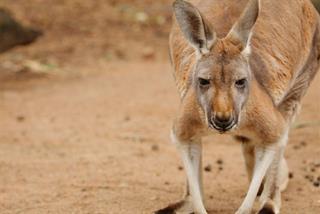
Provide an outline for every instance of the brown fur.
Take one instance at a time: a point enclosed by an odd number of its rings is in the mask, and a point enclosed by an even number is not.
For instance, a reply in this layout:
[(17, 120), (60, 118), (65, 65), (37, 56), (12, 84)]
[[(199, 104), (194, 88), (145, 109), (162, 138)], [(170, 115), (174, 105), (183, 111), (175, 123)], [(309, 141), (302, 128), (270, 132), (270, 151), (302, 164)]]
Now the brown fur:
[[(244, 110), (245, 114), (239, 130), (248, 131), (255, 138), (265, 139), (264, 143), (271, 143), (281, 135), (287, 124), (296, 113), (298, 104), (315, 74), (319, 65), (318, 58), (319, 53), (318, 16), (317, 12), (308, 0), (285, 0), (281, 1), (273, 0), (262, 0), (258, 19), (254, 27), (251, 42), (251, 51), (250, 64), (254, 76), (250, 93), (249, 99)], [(170, 47), (176, 83), (182, 98), (182, 110), (175, 126), (178, 133), (184, 139), (198, 133), (194, 130), (207, 129), (200, 126), (205, 124), (201, 119), (201, 112), (197, 104), (196, 94), (191, 87), (192, 72), (196, 61), (194, 49), (187, 43), (176, 24), (174, 23), (170, 39)], [(211, 24), (219, 37), (224, 37), (228, 32), (248, 2), (247, 0), (235, 1), (231, 0), (217, 1), (201, 0), (197, 7)], [(209, 53), (226, 63), (230, 59), (237, 57), (244, 48), (230, 37), (218, 41)], [(224, 111), (228, 111), (226, 105), (218, 101), (215, 106), (216, 110), (222, 107)]]
[[(241, 214), (250, 214), (256, 194), (261, 194), (261, 209), (259, 213), (279, 213), (281, 202), (281, 192), (286, 188), (288, 181), (288, 167), (283, 155), (287, 141), (289, 128), (300, 107), (301, 100), (311, 82), (319, 68), (320, 52), (319, 15), (309, 0), (222, 0), (202, 0), (195, 6), (183, 0), (178, 0), (173, 4), (177, 22), (173, 26), (170, 36), (170, 50), (171, 60), (173, 64), (175, 81), (181, 97), (181, 105), (179, 113), (174, 123), (171, 138), (181, 151), (182, 159), (186, 168), (189, 186), (192, 191), (184, 203), (199, 213), (206, 213), (202, 198), (201, 171), (201, 137), (212, 132), (228, 133), (233, 135), (242, 142), (248, 177), (252, 181), (244, 201), (236, 213)], [(180, 207), (168, 208), (172, 211), (179, 211)]]

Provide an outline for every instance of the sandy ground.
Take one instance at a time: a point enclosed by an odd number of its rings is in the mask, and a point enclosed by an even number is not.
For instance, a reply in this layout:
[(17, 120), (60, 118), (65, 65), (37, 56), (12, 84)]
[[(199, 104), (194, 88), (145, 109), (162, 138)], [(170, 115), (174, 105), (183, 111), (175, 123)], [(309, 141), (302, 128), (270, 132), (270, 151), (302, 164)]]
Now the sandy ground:
[[(26, 25), (37, 27), (44, 31), (44, 35), (33, 45), (14, 49), (0, 57), (0, 214), (42, 214), (46, 213), (63, 214), (133, 214), (150, 213), (180, 199), (184, 188), (185, 177), (180, 159), (174, 147), (169, 141), (169, 129), (179, 105), (178, 95), (174, 86), (167, 57), (167, 44), (171, 15), (171, 0), (94, 0), (31, 0), (0, 0), (0, 6), (11, 10), (16, 18)], [(291, 132), (289, 145), (286, 154), (293, 177), (287, 190), (283, 195), (282, 214), (320, 214), (320, 188), (314, 184), (320, 175), (320, 72), (306, 96), (301, 114), (297, 121), (301, 126)], [(212, 169), (204, 172), (206, 206), (210, 214), (232, 214), (239, 207), (248, 187), (240, 146), (227, 136), (217, 135), (205, 139), (204, 152), (204, 166)], [(217, 160), (222, 160), (223, 164), (218, 164)]]
[[(79, 68), (80, 72), (90, 70), (90, 74), (62, 80), (46, 79), (36, 80), (27, 87), (17, 87), (13, 85), (0, 90), (0, 214), (37, 213), (116, 213), (127, 214), (150, 213), (180, 198), (183, 192), (185, 176), (177, 153), (168, 136), (170, 126), (179, 105), (178, 96), (171, 76), (169, 63), (165, 62), (124, 63), (120, 62)], [(315, 181), (320, 174), (320, 168), (313, 165), (320, 164), (320, 127), (315, 122), (320, 121), (320, 89), (320, 75), (318, 75), (305, 98), (303, 110), (297, 121), (301, 123), (307, 122), (307, 126), (293, 130), (290, 135), (290, 141), (286, 154), (293, 176), (287, 190), (283, 195), (282, 214), (320, 214), (320, 187), (315, 187), (305, 176), (312, 176)], [(204, 166), (211, 165), (211, 171), (204, 171), (206, 207), (210, 213), (228, 214), (233, 213), (239, 207), (248, 187), (240, 146), (227, 136), (218, 135), (205, 139), (204, 154)], [(218, 159), (223, 161), (222, 165), (217, 164)]]

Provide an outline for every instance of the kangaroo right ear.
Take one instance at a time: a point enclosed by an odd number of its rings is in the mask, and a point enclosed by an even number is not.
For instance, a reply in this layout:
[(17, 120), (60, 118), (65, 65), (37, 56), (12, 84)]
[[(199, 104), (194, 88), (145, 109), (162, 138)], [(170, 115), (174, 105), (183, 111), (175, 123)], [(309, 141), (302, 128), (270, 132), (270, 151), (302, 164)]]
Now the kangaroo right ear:
[(250, 0), (247, 5), (244, 11), (237, 22), (234, 25), (230, 31), (227, 36), (227, 38), (232, 38), (237, 40), (242, 44), (243, 48), (246, 48), (250, 42), (251, 33), (259, 14), (259, 0)]
[(184, 36), (193, 47), (201, 54), (208, 53), (215, 42), (216, 38), (216, 34), (212, 29), (209, 24), (202, 16), (198, 9), (191, 4), (183, 0), (176, 0), (173, 4), (174, 12), (179, 26)]

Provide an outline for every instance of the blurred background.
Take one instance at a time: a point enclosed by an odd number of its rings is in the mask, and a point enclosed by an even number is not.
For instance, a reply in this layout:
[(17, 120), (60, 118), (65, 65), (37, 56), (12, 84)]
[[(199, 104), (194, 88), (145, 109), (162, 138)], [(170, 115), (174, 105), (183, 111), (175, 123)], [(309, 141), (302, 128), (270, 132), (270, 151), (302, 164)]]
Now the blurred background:
[[(155, 2), (151, 0), (135, 1), (119, 0), (121, 1), (103, 0), (88, 1), (74, 0), (63, 1), (57, 0), (46, 1), (42, 0), (22, 1), (24, 0), (11, 1), (1, 0), (0, 5), (1, 42), (0, 52), (5, 51), (20, 44), (27, 44), (37, 41), (31, 45), (21, 48), (15, 48), (8, 53), (1, 56), (6, 63), (2, 64), (3, 69), (9, 72), (19, 70), (17, 65), (30, 64), (46, 67), (48, 73), (72, 65), (81, 67), (89, 63), (103, 63), (118, 60), (123, 61), (167, 59), (167, 40), (171, 18), (171, 6), (169, 0), (162, 0)], [(11, 61), (14, 65), (10, 68)]]
[[(13, 0), (0, 0), (0, 210), (0, 214), (24, 213), (149, 213), (181, 198), (184, 185), (184, 174), (180, 160), (168, 137), (171, 124), (179, 105), (179, 98), (173, 82), (168, 55), (168, 36), (171, 24), (171, 0)], [(283, 213), (320, 213), (320, 116), (319, 111), (320, 105), (319, 74), (314, 81), (304, 101), (302, 113), (298, 118), (290, 137), (290, 141), (286, 155), (291, 169), (291, 182), (283, 197)], [(229, 214), (236, 210), (245, 194), (248, 185), (240, 148), (230, 137), (214, 136), (205, 139), (204, 163), (205, 197), (210, 213)], [(320, 6), (320, 0), (314, 0), (315, 5)]]

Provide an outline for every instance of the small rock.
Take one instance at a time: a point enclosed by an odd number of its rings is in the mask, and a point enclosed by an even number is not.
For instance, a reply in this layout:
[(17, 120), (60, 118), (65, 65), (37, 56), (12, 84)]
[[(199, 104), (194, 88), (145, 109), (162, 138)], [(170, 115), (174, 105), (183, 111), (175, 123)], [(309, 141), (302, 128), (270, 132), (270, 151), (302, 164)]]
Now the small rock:
[(139, 12), (135, 14), (135, 18), (137, 22), (141, 23), (145, 23), (147, 22), (149, 18), (148, 14), (147, 14), (144, 12)]
[(16, 117), (17, 121), (19, 122), (23, 122), (25, 119), (25, 117), (21, 115), (20, 115)]
[(316, 187), (319, 187), (320, 186), (320, 182), (318, 181), (316, 181), (312, 184)]
[(159, 150), (159, 146), (157, 144), (153, 144), (151, 147), (151, 150), (154, 151), (158, 151)]
[(311, 182), (313, 182), (314, 177), (311, 175), (310, 174), (308, 180)]
[(166, 181), (163, 183), (166, 185), (170, 185), (170, 182)]
[(124, 51), (119, 49), (114, 51), (115, 56), (119, 59), (123, 59), (122, 60), (126, 59), (126, 55)]
[(299, 145), (295, 145), (294, 144), (293, 149), (297, 150), (301, 148), (300, 147)]
[(123, 120), (127, 122), (128, 120), (129, 122), (131, 118), (129, 117), (131, 116), (126, 115)]
[(308, 144), (304, 141), (301, 141), (300, 144), (302, 146), (306, 146)]
[(316, 168), (320, 168), (320, 162), (316, 163), (313, 163), (313, 166)]
[(146, 47), (142, 49), (142, 57), (147, 60), (150, 60), (155, 58), (155, 49), (151, 47)]
[(183, 167), (182, 166), (178, 166), (178, 170), (181, 171), (183, 170)]
[(203, 168), (205, 169), (204, 170), (207, 172), (211, 172), (212, 168), (213, 167), (209, 164)]
[(41, 74), (48, 73), (50, 71), (51, 67), (46, 66), (48, 65), (43, 64), (40, 62), (33, 60), (27, 60), (25, 61), (24, 61), (22, 70), (20, 72), (37, 73), (43, 73)]
[(221, 172), (223, 169), (223, 167), (221, 166), (218, 168)]
[(222, 165), (223, 164), (223, 160), (221, 159), (219, 159), (215, 162), (219, 165)]
[(289, 178), (292, 179), (294, 175), (293, 174), (292, 172), (289, 172)]
[(1, 40), (0, 47), (0, 52), (3, 52), (12, 48), (18, 45), (26, 45), (31, 43), (35, 41), (38, 37), (42, 35), (41, 31), (37, 29), (26, 27), (22, 25), (18, 21), (14, 19), (10, 12), (4, 9), (0, 8), (0, 36)]

